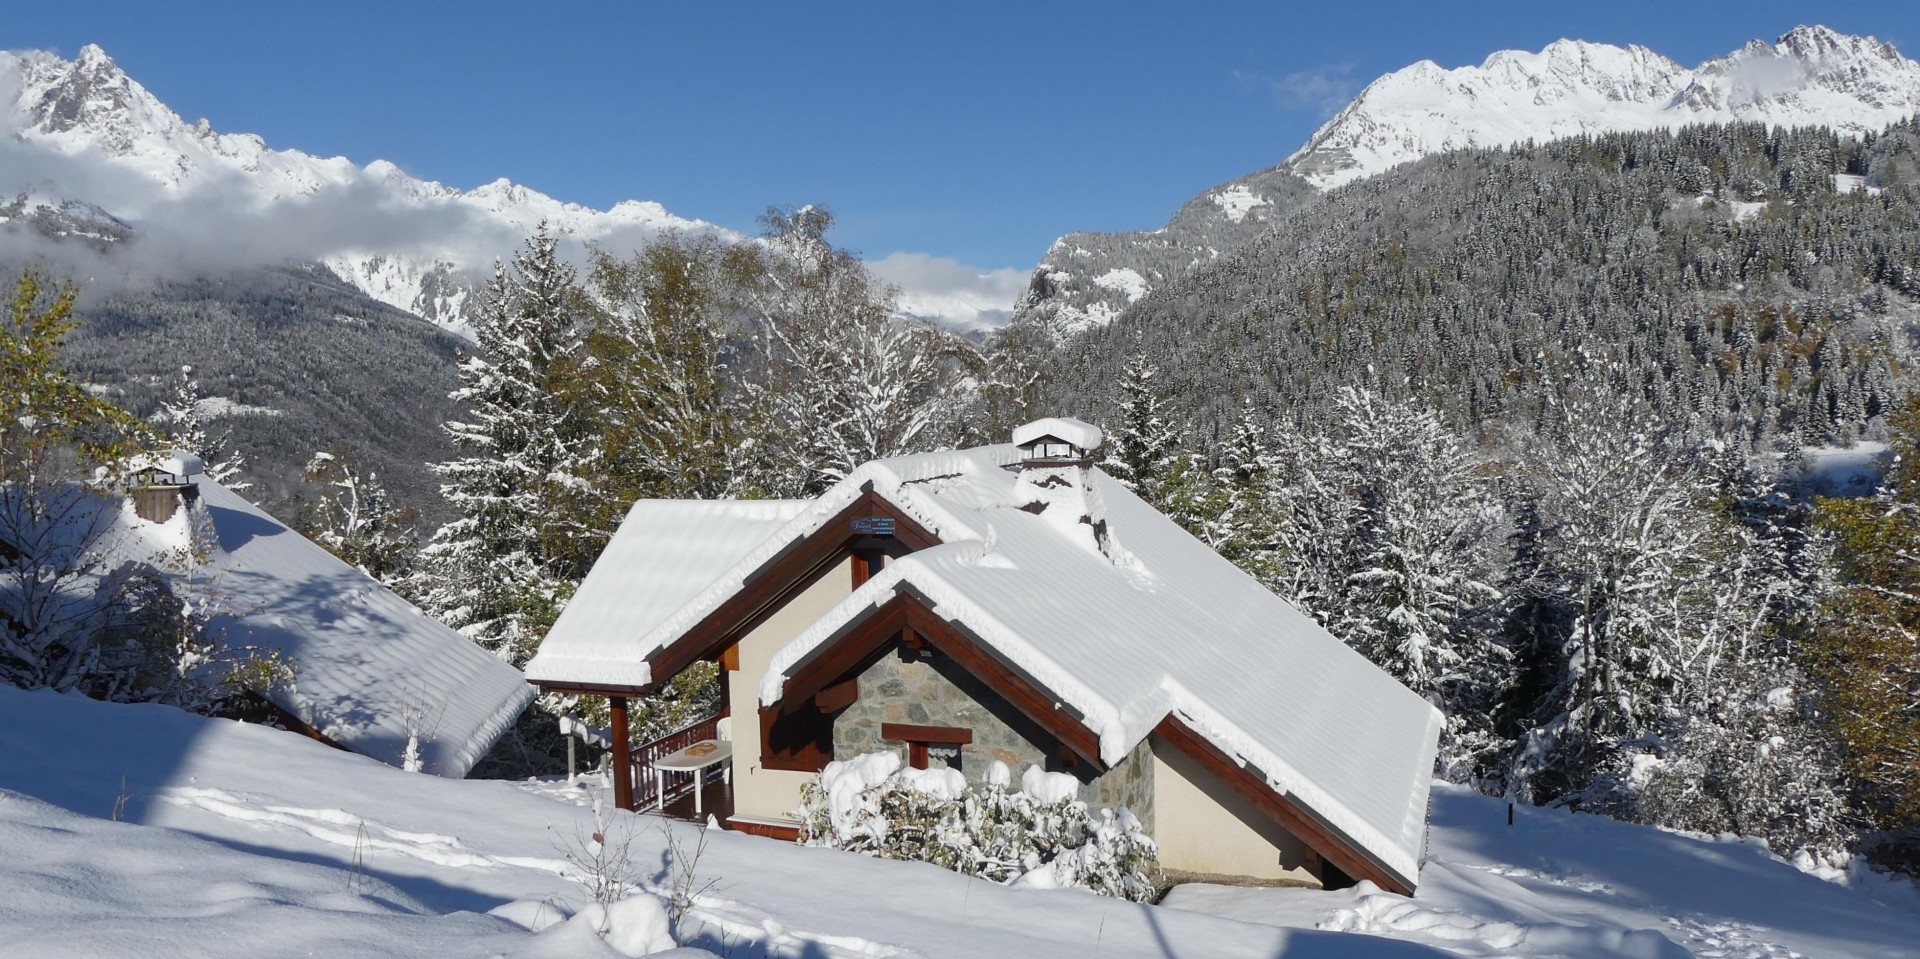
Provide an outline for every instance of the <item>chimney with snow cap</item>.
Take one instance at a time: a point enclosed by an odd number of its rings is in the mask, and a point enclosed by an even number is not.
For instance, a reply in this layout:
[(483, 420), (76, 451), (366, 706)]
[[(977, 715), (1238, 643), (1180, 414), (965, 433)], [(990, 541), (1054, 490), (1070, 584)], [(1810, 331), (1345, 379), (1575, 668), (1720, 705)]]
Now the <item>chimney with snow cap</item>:
[(1090, 466), (1092, 451), (1100, 446), (1103, 436), (1099, 428), (1078, 419), (1051, 417), (1030, 422), (1013, 430), (1012, 441), (1023, 452), (1022, 465), (1024, 469), (1075, 466), (1083, 468)]
[(155, 523), (165, 523), (173, 517), (180, 506), (194, 502), (198, 497), (198, 488), (193, 478), (203, 472), (203, 463), (198, 456), (180, 451), (174, 451), (168, 455), (144, 457), (134, 465), (128, 479), (128, 491), (140, 519)]
[(1022, 452), (1016, 495), (1018, 508), (1042, 517), (1066, 536), (1104, 554), (1108, 552), (1109, 542), (1103, 503), (1089, 481), (1093, 451), (1099, 448), (1103, 438), (1099, 427), (1071, 418), (1046, 418), (1026, 424), (1013, 431), (1013, 442)]

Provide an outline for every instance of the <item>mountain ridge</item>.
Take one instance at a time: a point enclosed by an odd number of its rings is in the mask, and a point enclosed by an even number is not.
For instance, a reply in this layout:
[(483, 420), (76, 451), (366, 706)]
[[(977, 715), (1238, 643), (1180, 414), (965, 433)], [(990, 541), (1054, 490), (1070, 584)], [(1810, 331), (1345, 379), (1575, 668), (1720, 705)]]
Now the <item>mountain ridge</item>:
[(1920, 111), (1920, 66), (1877, 37), (1845, 35), (1826, 27), (1802, 25), (1770, 44), (1757, 39), (1690, 69), (1641, 45), (1620, 46), (1562, 39), (1538, 51), (1496, 50), (1479, 65), (1445, 69), (1426, 59), (1377, 79), (1280, 164), (1327, 190), (1426, 155), (1456, 148), (1498, 146), (1590, 133), (1674, 127), (1691, 123), (1757, 121), (1774, 126), (1824, 125), (1855, 136), (1877, 130)]
[[(1126, 233), (1069, 233), (1054, 242), (1035, 269), (1012, 322), (1045, 330), (1057, 340), (1105, 325), (1154, 289), (1259, 237), (1279, 217), (1315, 196), (1436, 153), (1465, 148), (1507, 146), (1579, 135), (1722, 122), (1758, 121), (1774, 126), (1825, 126), (1858, 138), (1920, 113), (1920, 65), (1876, 37), (1846, 35), (1823, 26), (1798, 26), (1771, 43), (1757, 39), (1690, 69), (1642, 45), (1618, 46), (1563, 38), (1538, 51), (1496, 50), (1477, 65), (1448, 69), (1426, 59), (1376, 79), (1281, 162), (1203, 191), (1158, 230)], [(1121, 292), (1097, 279), (1130, 273), (1144, 281)], [(1195, 218), (1190, 211), (1211, 202), (1222, 210), (1220, 217)]]
[(361, 167), (344, 157), (318, 157), (296, 149), (273, 149), (257, 134), (216, 132), (205, 118), (190, 124), (115, 64), (101, 47), (88, 43), (70, 62), (46, 51), (0, 52), (0, 106), (6, 109), (14, 182), (0, 182), (0, 203), (12, 200), (15, 218), (45, 217), (65, 204), (87, 204), (136, 233), (194, 229), (179, 222), (213, 209), (217, 225), (253, 233), (290, 232), (306, 242), (272, 236), (253, 265), (268, 265), (274, 257), (322, 262), (370, 298), (464, 333), (466, 304), (476, 278), (543, 221), (560, 235), (582, 241), (641, 241), (664, 230), (719, 230), (705, 221), (679, 217), (653, 201), (625, 200), (604, 211), (563, 201), (503, 178), (467, 190), (413, 177), (388, 160), (376, 159)]

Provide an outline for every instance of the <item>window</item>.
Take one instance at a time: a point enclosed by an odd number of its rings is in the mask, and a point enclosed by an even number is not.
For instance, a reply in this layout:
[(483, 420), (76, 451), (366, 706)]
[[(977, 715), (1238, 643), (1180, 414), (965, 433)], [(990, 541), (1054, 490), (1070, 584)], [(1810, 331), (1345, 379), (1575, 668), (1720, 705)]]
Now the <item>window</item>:
[(882, 723), (882, 739), (906, 742), (909, 748), (909, 764), (915, 769), (927, 769), (934, 760), (949, 768), (961, 769), (961, 746), (972, 743), (972, 731), (966, 728), (888, 723)]

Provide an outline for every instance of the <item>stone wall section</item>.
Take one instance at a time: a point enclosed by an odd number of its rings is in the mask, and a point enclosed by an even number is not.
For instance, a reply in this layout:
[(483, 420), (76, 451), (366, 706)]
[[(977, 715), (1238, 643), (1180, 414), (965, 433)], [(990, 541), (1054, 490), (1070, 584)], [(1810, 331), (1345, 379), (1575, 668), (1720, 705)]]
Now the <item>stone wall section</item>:
[(1151, 832), (1153, 824), (1152, 762), (1149, 744), (1145, 739), (1119, 764), (1099, 776), (1086, 762), (1069, 769), (1060, 761), (1058, 741), (980, 680), (934, 650), (913, 650), (892, 643), (858, 674), (859, 698), (835, 718), (833, 731), (834, 757), (842, 761), (867, 752), (894, 751), (907, 761), (906, 744), (881, 738), (883, 722), (968, 728), (974, 741), (961, 747), (960, 769), (971, 785), (982, 789), (989, 764), (996, 759), (1011, 768), (1015, 783), (1029, 765), (1071, 773), (1081, 780), (1080, 798), (1093, 808), (1127, 806)]

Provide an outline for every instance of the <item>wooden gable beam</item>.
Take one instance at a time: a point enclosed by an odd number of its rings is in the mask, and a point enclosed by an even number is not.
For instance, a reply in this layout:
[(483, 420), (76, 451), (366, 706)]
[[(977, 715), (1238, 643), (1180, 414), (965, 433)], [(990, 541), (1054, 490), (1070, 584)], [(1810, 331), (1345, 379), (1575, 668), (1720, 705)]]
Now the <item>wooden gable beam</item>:
[(1414, 887), (1314, 816), (1292, 795), (1278, 793), (1261, 778), (1214, 745), (1176, 716), (1169, 714), (1152, 733), (1193, 758), (1238, 794), (1252, 803), (1308, 846), (1310, 850), (1352, 878), (1370, 880), (1383, 889), (1411, 897)]
[(697, 661), (714, 657), (719, 651), (764, 619), (852, 549), (853, 544), (867, 535), (854, 529), (854, 520), (867, 517), (884, 517), (894, 520), (894, 539), (916, 552), (941, 543), (938, 538), (884, 497), (869, 488), (814, 533), (785, 550), (746, 578), (742, 588), (669, 646), (649, 657), (653, 686), (665, 682)]
[(854, 629), (815, 653), (811, 660), (783, 683), (783, 694), (776, 711), (790, 714), (808, 704), (818, 693), (843, 681), (904, 628), (907, 620), (906, 604), (908, 597), (897, 594), (894, 598), (859, 620)]
[(818, 692), (842, 680), (897, 637), (912, 633), (996, 691), (1020, 712), (1066, 746), (1075, 755), (1099, 768), (1106, 768), (1100, 759), (1098, 737), (1074, 716), (1059, 707), (1056, 698), (1007, 665), (965, 630), (933, 613), (920, 599), (906, 592), (898, 594), (857, 621), (853, 628), (821, 650), (784, 682), (781, 704), (763, 711), (773, 713), (795, 710), (810, 702)]

